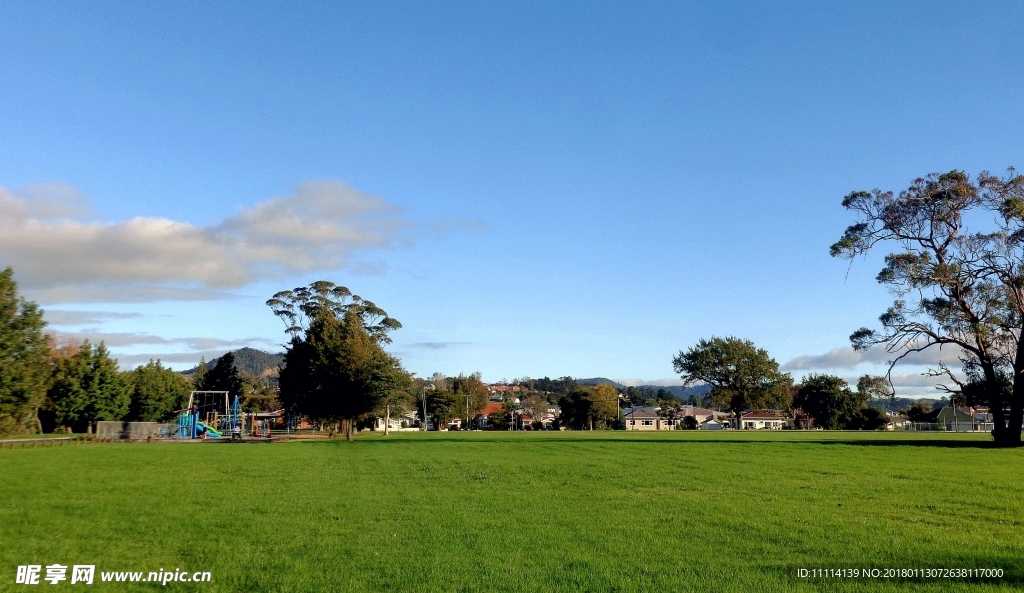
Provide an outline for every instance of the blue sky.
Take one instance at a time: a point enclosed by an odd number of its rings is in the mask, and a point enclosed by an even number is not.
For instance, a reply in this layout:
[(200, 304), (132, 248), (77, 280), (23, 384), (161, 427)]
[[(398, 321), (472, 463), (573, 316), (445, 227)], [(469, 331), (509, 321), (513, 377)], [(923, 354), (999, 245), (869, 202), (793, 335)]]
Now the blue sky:
[(850, 332), (873, 322), (891, 298), (874, 281), (878, 259), (848, 263), (828, 257), (828, 247), (851, 221), (839, 200), (854, 189), (902, 189), (917, 175), (957, 168), (973, 173), (1022, 165), (1024, 66), (1024, 7), (1016, 3), (438, 3), (101, 3), (5, 2), (0, 8), (0, 262), (12, 266), (25, 294), (44, 304), (55, 330), (71, 338), (106, 339), (125, 365), (159, 357), (179, 368), (238, 345), (280, 350), (282, 327), (262, 302), (277, 291), (324, 277), (375, 301), (404, 323), (391, 348), (418, 375), (482, 371), (486, 380), (551, 375), (669, 379), (672, 355), (703, 337), (737, 334), (764, 347), (796, 375), (830, 369), (853, 376), (882, 360), (846, 352)]

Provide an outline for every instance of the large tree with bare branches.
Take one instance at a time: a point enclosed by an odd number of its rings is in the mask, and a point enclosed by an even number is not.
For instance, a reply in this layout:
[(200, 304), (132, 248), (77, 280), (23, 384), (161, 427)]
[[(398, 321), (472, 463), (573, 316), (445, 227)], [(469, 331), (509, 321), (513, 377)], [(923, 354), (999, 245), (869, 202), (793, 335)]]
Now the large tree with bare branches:
[(859, 218), (831, 248), (831, 255), (852, 259), (883, 243), (893, 247), (876, 279), (890, 289), (896, 300), (880, 317), (881, 329), (862, 328), (851, 335), (853, 346), (859, 350), (882, 344), (892, 356), (888, 372), (905, 355), (933, 348), (949, 348), (962, 364), (963, 376), (941, 363), (927, 372), (943, 380), (939, 386), (961, 402), (966, 398), (990, 407), (994, 418), (996, 444), (1007, 446), (1020, 445), (1024, 406), (1024, 263), (1024, 178), (1011, 169), (1005, 178), (982, 172), (974, 181), (961, 170), (919, 178), (898, 195), (882, 190), (853, 192), (845, 197), (842, 204)]

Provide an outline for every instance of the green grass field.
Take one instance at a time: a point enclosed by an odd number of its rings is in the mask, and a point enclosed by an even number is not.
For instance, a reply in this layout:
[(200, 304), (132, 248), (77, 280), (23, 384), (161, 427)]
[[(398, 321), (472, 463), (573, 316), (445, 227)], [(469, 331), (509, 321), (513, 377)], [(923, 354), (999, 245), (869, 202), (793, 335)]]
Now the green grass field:
[[(212, 583), (168, 583), (171, 589), (222, 591), (731, 591), (1021, 590), (1024, 586), (1024, 450), (989, 449), (987, 435), (848, 433), (562, 433), (444, 433), (362, 434), (351, 444), (343, 440), (256, 444), (110, 444), (0, 451), (0, 591), (77, 589), (79, 585), (15, 585), (15, 567), (22, 564), (97, 564), (96, 583), (89, 590), (152, 591), (159, 583), (100, 583), (99, 571), (210, 570)], [(797, 568), (1002, 568), (1006, 576), (997, 580), (917, 579), (799, 579)]]

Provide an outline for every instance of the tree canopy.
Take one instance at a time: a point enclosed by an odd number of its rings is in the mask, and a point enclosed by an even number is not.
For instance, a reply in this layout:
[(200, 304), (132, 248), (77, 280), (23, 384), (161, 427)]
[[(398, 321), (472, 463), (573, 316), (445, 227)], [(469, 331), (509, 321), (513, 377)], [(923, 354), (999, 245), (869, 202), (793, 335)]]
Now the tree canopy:
[(673, 367), (687, 384), (701, 382), (711, 385), (711, 402), (731, 410), (737, 419), (746, 410), (763, 410), (788, 406), (792, 378), (779, 370), (778, 363), (768, 355), (767, 351), (758, 348), (750, 341), (733, 337), (721, 338), (714, 337), (709, 340), (703, 339), (685, 352), (681, 351), (673, 360)]
[(591, 387), (578, 385), (557, 401), (560, 408), (560, 421), (563, 426), (574, 429), (614, 428), (619, 419), (618, 399), (619, 395), (615, 388), (605, 383)]
[(426, 391), (425, 395), (427, 410), (427, 414), (437, 430), (445, 429), (451, 422), (455, 418), (459, 416), (460, 403), (459, 398), (454, 392), (443, 385), (438, 387), (435, 382), (435, 388)]
[(316, 318), (329, 310), (336, 318), (345, 319), (349, 312), (354, 312), (362, 322), (367, 333), (381, 343), (391, 343), (388, 333), (401, 328), (401, 324), (372, 302), (352, 293), (347, 287), (336, 285), (328, 281), (320, 280), (312, 283), (308, 286), (278, 292), (266, 303), (272, 310), (286, 324), (286, 332), (295, 337), (307, 331)]
[(133, 421), (162, 422), (172, 420), (175, 416), (175, 411), (183, 409), (186, 405), (191, 386), (183, 376), (169, 368), (163, 366), (159, 360), (151, 361), (145, 365), (141, 365), (124, 375), (129, 384), (131, 402), (129, 408), (127, 419)]
[(812, 375), (804, 378), (801, 384), (797, 387), (792, 406), (806, 413), (813, 421), (816, 426), (826, 429), (834, 429), (847, 428), (860, 417), (860, 410), (866, 400), (866, 396), (851, 390), (845, 380), (832, 375)]
[(973, 397), (991, 407), (997, 444), (1019, 446), (1024, 409), (1024, 350), (1021, 343), (1024, 326), (1024, 178), (1011, 169), (1005, 178), (982, 172), (974, 181), (961, 170), (919, 178), (897, 196), (891, 191), (858, 191), (848, 194), (842, 202), (858, 219), (831, 248), (832, 256), (852, 259), (883, 243), (893, 247), (876, 279), (895, 295), (894, 303), (879, 318), (881, 329), (861, 328), (850, 336), (856, 350), (880, 345), (893, 355), (890, 368), (909, 354), (935, 348), (948, 349), (950, 359), (958, 359), (964, 375), (960, 376), (943, 363), (929, 372), (946, 380), (941, 387), (955, 395), (970, 391)]
[[(219, 358), (215, 366), (207, 369), (203, 372), (197, 371), (193, 381), (194, 389), (198, 391), (227, 391), (231, 397), (242, 397), (244, 393), (243, 381), (236, 366), (233, 353), (229, 351)], [(205, 362), (200, 365), (200, 369), (205, 367)]]
[(76, 432), (87, 432), (94, 422), (102, 420), (123, 420), (128, 413), (131, 400), (131, 387), (118, 371), (116, 359), (111, 359), (103, 341), (96, 347), (85, 341), (72, 356), (58, 360), (54, 372), (54, 381), (48, 392), (48, 398), (58, 425), (72, 428)]
[(451, 390), (462, 405), (457, 407), (458, 411), (457, 417), (466, 417), (463, 426), (469, 428), (479, 413), (485, 409), (489, 401), (489, 390), (483, 382), (480, 372), (468, 376), (461, 374), (457, 377), (449, 378), (447, 382), (451, 385)]
[[(334, 285), (313, 283), (318, 287), (300, 308), (302, 317), (309, 323), (303, 327), (292, 324), (287, 330), (291, 337), (279, 378), (281, 403), (289, 413), (304, 415), (317, 422), (345, 424), (346, 437), (351, 438), (355, 420), (372, 415), (386, 395), (408, 383), (408, 376), (396, 359), (383, 350), (381, 343), (386, 341), (385, 331), (401, 326), (394, 320), (381, 326), (379, 322), (368, 327), (366, 308), (361, 306), (337, 306), (337, 299), (349, 294), (347, 290), (332, 292)], [(278, 315), (293, 320), (292, 314), (282, 314), (280, 300), (276, 297), (267, 302)], [(382, 319), (390, 320), (383, 311), (375, 308)]]
[(45, 399), (50, 373), (48, 358), (50, 349), (47, 337), (43, 332), (45, 325), (42, 312), (35, 303), (26, 300), (19, 295), (12, 268), (8, 267), (0, 273), (0, 435), (15, 432), (39, 430), (37, 411)]

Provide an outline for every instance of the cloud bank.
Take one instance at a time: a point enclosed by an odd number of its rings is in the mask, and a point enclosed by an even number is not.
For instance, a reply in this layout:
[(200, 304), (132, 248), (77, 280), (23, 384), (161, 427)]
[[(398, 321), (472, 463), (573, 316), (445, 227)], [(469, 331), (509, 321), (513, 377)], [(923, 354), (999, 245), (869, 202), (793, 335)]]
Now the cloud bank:
[(99, 324), (106, 320), (117, 319), (139, 318), (144, 317), (139, 313), (130, 313), (103, 311), (88, 311), (74, 310), (46, 309), (43, 316), (49, 325), (72, 326)]
[[(887, 365), (889, 361), (893, 360), (896, 356), (880, 347), (874, 347), (864, 351), (857, 351), (850, 347), (834, 349), (824, 354), (818, 355), (805, 355), (796, 357), (782, 365), (782, 370), (790, 371), (852, 369), (862, 364)], [(942, 349), (934, 347), (922, 352), (912, 353), (900, 360), (898, 366), (906, 365), (911, 366), (935, 366), (941, 361), (952, 367), (959, 365), (959, 350), (949, 347)]]
[[(188, 368), (197, 364), (203, 356), (208, 360), (221, 356), (226, 352), (248, 346), (274, 352), (279, 350), (282, 345), (275, 341), (258, 337), (230, 340), (202, 337), (167, 338), (142, 332), (106, 332), (95, 329), (80, 331), (59, 331), (51, 332), (58, 344), (68, 344), (77, 346), (86, 340), (94, 344), (104, 343), (112, 352), (122, 369), (129, 369), (138, 364), (142, 364), (152, 360), (159, 360)], [(157, 353), (151, 350), (164, 350)]]
[[(56, 184), (35, 186), (15, 191), (0, 188), (0, 265), (14, 266), (19, 283), (36, 299), (46, 303), (77, 302), (134, 302), (231, 298), (231, 291), (261, 278), (354, 266), (359, 273), (382, 273), (381, 264), (360, 264), (351, 260), (357, 251), (407, 246), (416, 231), (435, 232), (439, 222), (426, 223), (417, 228), (398, 207), (334, 180), (311, 180), (300, 183), (293, 195), (270, 199), (245, 209), (215, 225), (203, 226), (162, 218), (138, 217), (118, 222), (92, 222), (87, 200), (71, 186)], [(465, 229), (473, 226), (457, 221), (449, 224)]]
[(183, 345), (192, 350), (204, 350), (223, 349), (224, 351), (240, 347), (258, 345), (262, 348), (273, 347), (277, 344), (272, 340), (256, 337), (233, 340), (228, 340), (216, 338), (198, 337), (165, 338), (160, 336), (139, 332), (105, 332), (97, 330), (87, 330), (74, 332), (62, 331), (51, 332), (58, 343), (79, 344), (86, 340), (94, 344), (105, 343), (108, 347), (119, 348), (135, 346), (166, 345)]
[[(856, 385), (857, 376), (864, 373), (883, 374), (889, 362), (896, 357), (880, 347), (874, 347), (862, 352), (856, 351), (849, 347), (834, 349), (821, 355), (805, 355), (796, 357), (781, 366), (782, 370), (794, 373), (794, 380), (799, 381), (801, 377), (797, 372), (829, 372), (838, 373), (851, 385)], [(921, 398), (938, 398), (947, 394), (936, 387), (941, 384), (951, 384), (947, 378), (927, 376), (921, 372), (893, 372), (890, 377), (898, 397)], [(926, 368), (936, 368), (940, 362), (944, 363), (956, 372), (960, 368), (959, 350), (952, 347), (940, 348), (934, 347), (922, 352), (912, 353), (901, 360), (895, 367), (911, 371), (916, 367), (922, 371)], [(848, 374), (862, 365), (880, 367), (873, 369), (869, 368), (861, 369), (855, 374)], [(955, 373), (962, 378), (961, 373)]]

